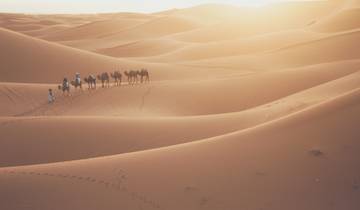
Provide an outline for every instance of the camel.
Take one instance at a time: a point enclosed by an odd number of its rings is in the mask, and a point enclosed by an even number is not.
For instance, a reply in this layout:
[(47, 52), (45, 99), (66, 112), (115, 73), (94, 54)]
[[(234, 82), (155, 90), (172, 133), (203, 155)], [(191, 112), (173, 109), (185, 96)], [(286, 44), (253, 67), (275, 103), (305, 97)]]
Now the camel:
[(137, 74), (138, 75), (137, 71), (132, 70), (128, 71), (130, 72), (126, 71), (123, 73), (127, 76), (128, 80), (128, 83), (132, 85), (136, 83), (138, 80)]
[(67, 87), (62, 85), (58, 85), (58, 89), (62, 91), (65, 96), (66, 91), (68, 96), (69, 94), (70, 96), (70, 88), (68, 85)]
[(79, 82), (75, 81), (71, 81), (71, 85), (75, 87), (76, 90), (79, 86), (80, 89), (82, 89), (82, 82), (81, 81)]
[(88, 77), (84, 78), (84, 80), (88, 85), (88, 89), (96, 89), (96, 77), (93, 75), (89, 75)]
[(102, 82), (102, 86), (103, 88), (108, 87), (110, 87), (110, 77), (108, 73), (106, 72), (105, 72), (101, 74), (96, 77)]
[(148, 70), (144, 69), (142, 69), (139, 73), (141, 83), (146, 82), (144, 83), (149, 82), (150, 82), (150, 80)]
[(113, 73), (111, 73), (111, 77), (115, 79), (115, 86), (121, 86), (122, 80), (122, 75), (120, 71), (116, 71)]

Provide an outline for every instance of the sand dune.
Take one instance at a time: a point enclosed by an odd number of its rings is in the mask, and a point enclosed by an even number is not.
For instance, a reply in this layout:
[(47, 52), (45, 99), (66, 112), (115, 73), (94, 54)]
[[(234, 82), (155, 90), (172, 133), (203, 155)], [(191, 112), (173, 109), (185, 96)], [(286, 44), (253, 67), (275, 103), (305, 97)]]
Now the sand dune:
[[(330, 12), (333, 7), (331, 3), (317, 2), (313, 2), (306, 4), (300, 4), (295, 3), (281, 4), (272, 8), (258, 8), (253, 10), (249, 9), (243, 11), (239, 8), (235, 18), (232, 12), (226, 13), (221, 13), (231, 17), (222, 22), (221, 21), (206, 27), (176, 35), (173, 37), (179, 40), (184, 41), (202, 43), (213, 42), (248, 37), (267, 33), (283, 31), (284, 30), (297, 29), (306, 26), (310, 21)], [(202, 17), (206, 17), (206, 15), (202, 15), (202, 11), (190, 11), (188, 15), (197, 14)], [(286, 19), (283, 18), (285, 14), (288, 15)], [(205, 11), (209, 11), (205, 6)], [(252, 21), (256, 18), (256, 22)], [(207, 36), (202, 36), (207, 33)]]
[[(94, 74), (106, 71), (112, 71), (119, 68), (123, 70), (146, 68), (150, 69), (154, 80), (171, 80), (188, 78), (195, 79), (204, 77), (205, 73), (207, 77), (214, 75), (226, 74), (226, 71), (210, 71), (206, 68), (185, 68), (181, 66), (174, 66), (167, 64), (154, 64), (138, 61), (134, 61), (122, 59), (122, 60), (68, 47), (58, 44), (34, 38), (4, 29), (0, 29), (0, 42), (4, 50), (0, 52), (0, 61), (2, 65), (0, 82), (40, 83), (55, 83), (61, 82), (63, 77), (71, 78), (76, 72), (80, 72), (83, 76), (90, 73)], [(174, 70), (173, 74), (168, 72), (169, 69)]]
[[(217, 114), (240, 111), (252, 108), (295, 93), (347, 75), (356, 72), (359, 68), (359, 62), (349, 62), (348, 64), (352, 68), (344, 69), (337, 68), (342, 64), (324, 65), (320, 65), (298, 70), (288, 70), (276, 72), (260, 73), (244, 76), (238, 76), (230, 79), (226, 78), (200, 80), (186, 81), (178, 81), (160, 82), (152, 84), (135, 87), (127, 86), (120, 88), (114, 88), (96, 91), (96, 92), (86, 91), (82, 93), (79, 91), (75, 92), (72, 98), (59, 98), (59, 103), (39, 109), (33, 109), (23, 108), (23, 115), (41, 116), (44, 115), (63, 115), (70, 116), (72, 115), (91, 116), (183, 116)], [(214, 88), (211, 98), (205, 95), (209, 88)], [(231, 100), (231, 104), (223, 102)], [(56, 93), (60, 97), (61, 93)]]
[(234, 68), (247, 68), (250, 66), (262, 69), (270, 69), (289, 68), (293, 67), (338, 61), (345, 60), (350, 60), (359, 58), (359, 48), (352, 43), (359, 39), (360, 34), (358, 30), (354, 31), (346, 32), (331, 35), (320, 39), (291, 45), (267, 52), (258, 54), (250, 55), (230, 56), (211, 59), (207, 59), (196, 61), (186, 62), (186, 64), (198, 66), (206, 66)]
[[(209, 115), (193, 117), (133, 118), (80, 117), (76, 116), (72, 117), (6, 117), (0, 119), (1, 128), (0, 132), (11, 140), (10, 142), (2, 141), (1, 165), (20, 165), (80, 159), (138, 151), (183, 143), (220, 135), (254, 126), (280, 118), (326, 100), (333, 98), (357, 88), (360, 80), (360, 72), (311, 88), (270, 103), (248, 110), (218, 115)], [(32, 149), (30, 153), (26, 151), (29, 147), (23, 147), (25, 151), (18, 151), (24, 143), (22, 139), (25, 134), (30, 141), (30, 145), (42, 145)], [(49, 135), (44, 135), (43, 130), (50, 134), (52, 141), (48, 141)], [(5, 152), (16, 150), (22, 155)], [(82, 130), (74, 129), (78, 124), (82, 126)], [(141, 129), (141, 134), (134, 131)], [(96, 136), (101, 135), (101, 140)], [(84, 134), (83, 130), (89, 131)], [(169, 131), (164, 134), (164, 130)], [(21, 133), (16, 132), (20, 129)], [(188, 135), (179, 135), (183, 133)]]
[(72, 40), (87, 39), (100, 37), (105, 35), (114, 33), (125, 30), (130, 27), (133, 27), (144, 22), (143, 20), (135, 19), (112, 19), (110, 20), (105, 20), (101, 21), (93, 22), (79, 26), (66, 30), (61, 31), (57, 33), (53, 33), (43, 36), (42, 38), (47, 40), (54, 41), (63, 41)]
[(152, 38), (158, 38), (166, 35), (180, 33), (180, 32), (191, 31), (196, 28), (200, 27), (201, 25), (197, 23), (186, 18), (174, 16), (168, 16), (156, 18), (145, 23), (134, 27), (132, 29), (117, 33), (106, 38), (108, 40), (120, 39), (121, 40), (137, 40), (147, 38), (145, 39)]
[(238, 55), (251, 54), (263, 52), (271, 50), (276, 49), (282, 46), (284, 47), (293, 44), (319, 39), (327, 35), (311, 32), (303, 30), (291, 30), (289, 31), (284, 31), (249, 37), (250, 38), (242, 38), (234, 40), (221, 41), (202, 44), (192, 44), (182, 48), (159, 56), (153, 57), (147, 57), (142, 59), (146, 61), (167, 62), (171, 61), (198, 60), (202, 59), (231, 56)]
[[(82, 210), (113, 209), (220, 210), (258, 209), (275, 210), (302, 209), (313, 210), (358, 210), (360, 206), (358, 195), (360, 187), (359, 170), (360, 77), (360, 54), (358, 43), (360, 39), (359, 4), (357, 0), (341, 1), (290, 2), (250, 8), (211, 4), (182, 9), (173, 9), (152, 14), (124, 13), (65, 15), (0, 14), (0, 194), (0, 209), (13, 210), (58, 210), (71, 209)], [(76, 71), (83, 77), (105, 71), (124, 70), (137, 70), (146, 67), (150, 73), (150, 83), (129, 85), (125, 78), (121, 87), (99, 88), (95, 90), (71, 90), (71, 96), (64, 96), (56, 87), (63, 77), (73, 78)], [(47, 102), (48, 88), (54, 89), (56, 100), (52, 105)]]
[(36, 82), (54, 82), (60, 79), (65, 75), (73, 74), (74, 70), (84, 72), (100, 71), (105, 68), (113, 68), (120, 62), (114, 59), (69, 48), (59, 45), (28, 37), (20, 34), (3, 29), (0, 29), (1, 43), (3, 50), (0, 57), (2, 65), (1, 74), (2, 74), (1, 81), (12, 82), (25, 82), (29, 81)]
[(357, 0), (346, 0), (348, 1), (343, 1), (344, 3), (345, 8), (353, 8), (360, 7), (360, 2)]
[[(2, 195), (6, 196), (2, 205), (8, 209), (18, 209), (23, 201), (31, 208), (47, 208), (52, 207), (56, 209), (77, 207), (83, 209), (105, 208), (110, 209), (142, 207), (148, 209), (158, 208), (183, 209), (196, 209), (200, 207), (233, 209), (245, 207), (254, 209), (266, 206), (270, 209), (282, 209), (291, 208), (294, 200), (301, 201), (299, 207), (309, 209), (336, 209), (340, 206), (345, 206), (349, 209), (356, 209), (358, 202), (356, 198), (356, 178), (358, 161), (356, 152), (358, 147), (357, 136), (350, 135), (340, 143), (335, 139), (342, 138), (342, 133), (355, 133), (359, 117), (359, 91), (357, 90), (345, 95), (291, 116), (253, 129), (206, 140), (202, 142), (144, 152), (90, 160), (48, 165), (1, 169)], [(320, 195), (326, 196), (347, 197), (346, 201), (337, 199), (330, 203)], [(311, 152), (314, 148), (319, 149), (326, 158), (313, 157)], [(79, 195), (89, 197), (89, 202), (77, 202)], [(348, 172), (338, 181), (339, 170)], [(286, 195), (286, 199), (277, 202), (278, 195)], [(51, 202), (44, 202), (43, 196), (52, 197)], [(22, 191), (21, 195), (8, 197), (18, 191)], [(239, 197), (246, 196), (244, 201), (239, 201)], [(174, 170), (167, 170), (170, 165)], [(303, 138), (317, 140), (307, 141)], [(348, 125), (350, 119), (353, 126)], [(68, 202), (62, 203), (63, 198)], [(279, 194), (274, 194), (275, 189)], [(279, 182), (282, 186), (279, 190)], [(245, 194), (243, 188), (247, 189)], [(30, 194), (32, 199), (28, 200)]]
[(38, 30), (45, 29), (51, 27), (63, 25), (70, 27), (74, 27), (78, 25), (84, 24), (90, 21), (94, 21), (99, 18), (95, 15), (59, 15), (61, 16), (53, 15), (39, 15), (17, 14), (8, 14), (0, 14), (0, 27), (6, 28), (12, 30), (19, 32), (26, 32), (32, 30)]
[(50, 34), (65, 30), (71, 28), (71, 26), (59, 24), (59, 25), (44, 27), (43, 27), (40, 29), (35, 30), (23, 31), (22, 33), (30, 36), (39, 38), (43, 36), (45, 34)]
[(335, 32), (356, 29), (360, 28), (360, 24), (358, 20), (360, 20), (360, 8), (355, 8), (357, 9), (350, 9), (340, 10), (339, 12), (329, 16), (320, 21), (316, 24), (313, 26), (314, 30), (324, 32)]
[(156, 39), (151, 39), (147, 40), (137, 41), (114, 47), (95, 50), (99, 53), (115, 57), (141, 57), (154, 56), (164, 54), (184, 47), (185, 45), (184, 43), (175, 41), (174, 40)]

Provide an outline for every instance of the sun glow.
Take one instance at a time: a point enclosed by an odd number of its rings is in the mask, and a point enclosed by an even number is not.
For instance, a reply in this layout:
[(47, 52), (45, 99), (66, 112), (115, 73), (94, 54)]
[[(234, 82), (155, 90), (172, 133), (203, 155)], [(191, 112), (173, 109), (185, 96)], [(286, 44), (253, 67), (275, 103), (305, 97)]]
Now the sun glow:
[(122, 0), (87, 0), (85, 5), (83, 1), (61, 0), (28, 0), (24, 2), (23, 0), (0, 0), (0, 12), (37, 13), (91, 13), (114, 12), (143, 12), (150, 13), (175, 8), (185, 8), (203, 4), (225, 4), (245, 7), (255, 7), (283, 1), (292, 1), (290, 0), (181, 0), (169, 0), (165, 1), (161, 0), (151, 0), (153, 1), (137, 0), (128, 1)]
[(263, 6), (271, 3), (278, 2), (280, 1), (270, 0), (236, 0), (232, 1), (229, 1), (230, 4), (233, 4), (239, 6), (245, 6), (254, 7)]

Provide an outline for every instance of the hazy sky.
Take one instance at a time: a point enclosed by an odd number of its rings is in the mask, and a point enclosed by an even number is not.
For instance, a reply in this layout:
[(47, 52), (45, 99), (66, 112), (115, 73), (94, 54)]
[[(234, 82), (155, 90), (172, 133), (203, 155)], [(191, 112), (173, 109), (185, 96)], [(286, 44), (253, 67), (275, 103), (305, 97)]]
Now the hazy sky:
[(284, 0), (0, 0), (0, 12), (31, 13), (86, 13), (109, 12), (131, 11), (134, 12), (152, 12), (164, 10), (172, 8), (182, 8), (200, 4), (213, 3), (217, 3), (239, 5), (254, 6), (269, 3), (282, 1)]

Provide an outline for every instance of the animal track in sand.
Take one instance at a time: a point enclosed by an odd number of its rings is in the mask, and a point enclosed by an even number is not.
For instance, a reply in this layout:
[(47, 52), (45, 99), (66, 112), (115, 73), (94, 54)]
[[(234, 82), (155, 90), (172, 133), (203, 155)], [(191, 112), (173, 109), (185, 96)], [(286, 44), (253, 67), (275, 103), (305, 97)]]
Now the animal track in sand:
[(266, 176), (267, 174), (265, 172), (259, 171), (255, 173), (257, 176)]
[(139, 109), (142, 111), (145, 104), (145, 98), (150, 94), (153, 87), (149, 87), (147, 91), (146, 91), (142, 97), (142, 99)]
[(201, 193), (199, 188), (192, 186), (188, 186), (184, 188), (184, 192), (187, 193), (194, 195), (196, 195), (196, 204), (201, 206), (202, 207), (206, 206), (211, 200), (208, 196)]
[(309, 151), (309, 154), (315, 157), (319, 157), (324, 156), (324, 154), (321, 150), (317, 149), (313, 149)]
[(90, 184), (95, 184), (103, 186), (106, 188), (118, 191), (120, 191), (127, 194), (134, 200), (136, 200), (148, 205), (153, 208), (157, 209), (161, 209), (160, 204), (148, 198), (144, 195), (133, 191), (129, 191), (124, 182), (125, 181), (127, 176), (125, 175), (124, 171), (120, 170), (118, 172), (117, 177), (119, 177), (117, 181), (118, 182), (110, 182), (92, 177), (87, 176), (87, 177), (68, 174), (64, 174), (58, 173), (58, 174), (46, 172), (21, 171), (9, 170), (1, 170), (0, 173), (8, 174), (12, 175), (31, 176), (44, 176), (63, 179), (70, 180), (72, 180), (80, 182), (86, 182)]
[(194, 192), (199, 190), (195, 187), (189, 186), (188, 186), (184, 188), (184, 191), (187, 192)]

